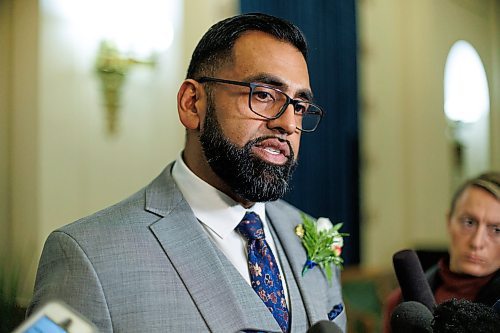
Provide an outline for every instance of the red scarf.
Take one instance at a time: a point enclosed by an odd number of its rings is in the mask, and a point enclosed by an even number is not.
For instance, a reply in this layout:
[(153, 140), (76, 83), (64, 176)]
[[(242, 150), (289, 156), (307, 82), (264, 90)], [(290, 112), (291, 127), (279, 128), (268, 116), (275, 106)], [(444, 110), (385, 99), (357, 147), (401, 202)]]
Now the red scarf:
[(438, 262), (439, 270), (439, 275), (443, 283), (436, 289), (434, 294), (437, 304), (441, 304), (443, 302), (452, 298), (463, 299), (474, 301), (480, 289), (488, 283), (493, 277), (495, 273), (482, 277), (478, 277), (462, 274), (457, 274), (450, 271), (449, 266), (449, 258), (443, 258)]

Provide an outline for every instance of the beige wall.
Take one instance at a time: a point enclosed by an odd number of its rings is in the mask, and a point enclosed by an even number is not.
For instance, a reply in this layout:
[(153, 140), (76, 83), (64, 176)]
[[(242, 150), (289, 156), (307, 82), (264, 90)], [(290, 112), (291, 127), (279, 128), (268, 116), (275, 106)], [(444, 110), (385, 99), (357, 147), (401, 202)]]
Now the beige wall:
[[(21, 276), (26, 276), (30, 274), (30, 266), (34, 262), (39, 246), (37, 242), (41, 228), (39, 222), (40, 187), (39, 182), (40, 178), (39, 159), (40, 154), (39, 107), (39, 33), (40, 26), (38, 5), (36, 1), (22, 0), (11, 2), (13, 6), (12, 19), (12, 35), (11, 82), (10, 145), (10, 211), (10, 222), (11, 256), (20, 262)], [(21, 281), (22, 287), (26, 287), (26, 281)]]
[(452, 189), (451, 160), (451, 147), (446, 135), (447, 127), (443, 109), (443, 83), (444, 67), (447, 55), (454, 42), (460, 39), (466, 39), (476, 48), (484, 63), (490, 85), (491, 105), (491, 168), (500, 169), (498, 137), (500, 130), (499, 116), (500, 112), (498, 77), (492, 74), (497, 71), (499, 51), (498, 38), (498, 9), (500, 2), (493, 0), (488, 1), (450, 0), (437, 1), (429, 0), (410, 1), (377, 0), (359, 2), (361, 50), (360, 68), (362, 109), (362, 177), (363, 219), (361, 227), (362, 239), (362, 260), (365, 265), (390, 267), (392, 254), (397, 250), (408, 247), (436, 248), (446, 246), (445, 215)]
[(10, 249), (9, 243), (10, 219), (10, 198), (9, 194), (10, 186), (10, 156), (9, 152), (10, 146), (10, 114), (11, 97), (10, 93), (11, 89), (11, 69), (10, 65), (11, 61), (12, 39), (12, 24), (11, 20), (12, 14), (12, 3), (9, 1), (0, 1), (0, 70), (0, 88), (0, 232), (0, 261), (8, 255), (7, 250)]
[(493, 33), (493, 37), (491, 42), (492, 54), (492, 75), (489, 76), (489, 79), (492, 84), (490, 89), (492, 102), (491, 125), (490, 131), (491, 135), (491, 161), (492, 165), (496, 170), (500, 170), (500, 50), (500, 0), (490, 2), (489, 12), (492, 17), (490, 21), (490, 29)]

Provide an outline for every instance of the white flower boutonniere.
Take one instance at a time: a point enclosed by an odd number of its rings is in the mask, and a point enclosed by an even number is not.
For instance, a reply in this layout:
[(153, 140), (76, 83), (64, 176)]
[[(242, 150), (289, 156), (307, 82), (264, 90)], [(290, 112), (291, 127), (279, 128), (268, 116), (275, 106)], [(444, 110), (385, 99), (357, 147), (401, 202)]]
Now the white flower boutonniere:
[(344, 236), (350, 235), (346, 233), (340, 233), (339, 231), (343, 224), (339, 223), (334, 226), (328, 218), (320, 218), (316, 221), (302, 213), (302, 217), (303, 223), (296, 226), (295, 232), (302, 242), (307, 252), (307, 260), (302, 271), (303, 277), (307, 271), (318, 265), (323, 269), (330, 284), (332, 276), (331, 263), (342, 269), (343, 260), (341, 257)]

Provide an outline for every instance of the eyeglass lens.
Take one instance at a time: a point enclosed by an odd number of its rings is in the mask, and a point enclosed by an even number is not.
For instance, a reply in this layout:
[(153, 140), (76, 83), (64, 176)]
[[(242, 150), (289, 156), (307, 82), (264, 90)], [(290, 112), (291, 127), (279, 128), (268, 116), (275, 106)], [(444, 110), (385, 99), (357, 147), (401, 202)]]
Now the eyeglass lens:
[[(277, 90), (267, 87), (259, 86), (255, 86), (251, 88), (250, 103), (250, 107), (252, 111), (264, 117), (271, 119), (277, 117), (288, 105), (287, 103), (289, 100), (285, 94)], [(315, 129), (321, 119), (322, 113), (321, 109), (313, 104), (305, 101), (293, 101), (296, 118), (298, 128), (305, 131), (311, 131)]]

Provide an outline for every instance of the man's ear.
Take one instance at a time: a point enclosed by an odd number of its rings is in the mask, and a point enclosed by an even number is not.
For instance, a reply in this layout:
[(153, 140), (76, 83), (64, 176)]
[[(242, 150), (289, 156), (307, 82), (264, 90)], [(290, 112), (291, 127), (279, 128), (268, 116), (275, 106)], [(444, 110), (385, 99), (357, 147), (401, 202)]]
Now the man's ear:
[(179, 118), (181, 122), (187, 129), (198, 130), (204, 119), (206, 108), (206, 94), (201, 84), (196, 81), (191, 79), (187, 79), (180, 86), (177, 96), (177, 103)]

